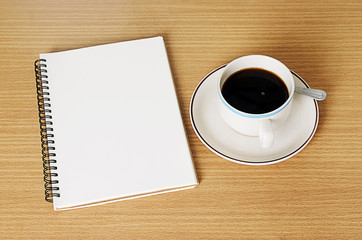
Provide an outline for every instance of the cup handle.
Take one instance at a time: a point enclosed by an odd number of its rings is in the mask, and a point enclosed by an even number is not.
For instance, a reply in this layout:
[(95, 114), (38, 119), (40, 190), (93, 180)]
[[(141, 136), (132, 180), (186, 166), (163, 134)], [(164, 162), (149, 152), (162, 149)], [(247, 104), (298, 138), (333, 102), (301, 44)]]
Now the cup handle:
[(261, 120), (259, 123), (259, 137), (261, 144), (263, 148), (269, 148), (273, 145), (274, 141), (274, 134), (272, 129), (271, 120), (267, 119), (265, 120)]

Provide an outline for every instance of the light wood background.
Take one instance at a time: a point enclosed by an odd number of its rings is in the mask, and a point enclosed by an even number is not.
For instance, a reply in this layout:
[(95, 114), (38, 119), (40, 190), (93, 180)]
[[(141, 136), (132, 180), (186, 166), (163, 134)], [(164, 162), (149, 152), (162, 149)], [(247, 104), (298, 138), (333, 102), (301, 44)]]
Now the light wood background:
[[(0, 7), (0, 239), (362, 239), (362, 59), (362, 1), (130, 1), (106, 1), (74, 0), (70, 1), (1, 1)], [(200, 183), (199, 188), (77, 210), (54, 212), (51, 205), (44, 201), (40, 140), (33, 63), (40, 53), (58, 51), (153, 36), (162, 35), (165, 39), (182, 112)], [(315, 136), (306, 148), (293, 158), (275, 165), (258, 167), (240, 165), (226, 161), (210, 152), (197, 138), (190, 125), (188, 109), (191, 96), (198, 83), (209, 71), (238, 57), (246, 54), (265, 54), (279, 59), (303, 77), (312, 87), (327, 90), (328, 98), (320, 104), (320, 122)], [(79, 186), (85, 183), (79, 178)]]

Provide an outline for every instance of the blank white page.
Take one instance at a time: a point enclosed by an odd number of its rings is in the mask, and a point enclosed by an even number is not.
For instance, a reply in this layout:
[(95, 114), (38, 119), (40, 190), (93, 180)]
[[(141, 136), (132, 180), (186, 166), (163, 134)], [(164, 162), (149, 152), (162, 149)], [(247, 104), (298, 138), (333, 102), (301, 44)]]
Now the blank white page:
[(197, 180), (182, 121), (163, 39), (162, 37), (144, 39), (117, 43), (54, 53), (40, 54), (40, 58), (46, 59), (52, 117), (58, 178), (58, 183), (60, 197), (54, 197), (54, 209), (58, 210), (101, 203), (133, 197), (196, 186)]

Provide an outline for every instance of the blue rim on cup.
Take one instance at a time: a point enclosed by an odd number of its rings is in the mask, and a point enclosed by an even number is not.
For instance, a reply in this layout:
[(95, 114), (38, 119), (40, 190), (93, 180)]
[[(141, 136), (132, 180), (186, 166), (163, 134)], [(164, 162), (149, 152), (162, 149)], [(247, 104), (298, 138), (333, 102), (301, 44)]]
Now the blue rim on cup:
[[(277, 113), (283, 110), (291, 101), (294, 95), (295, 86), (292, 74), (291, 75), (290, 71), (283, 63), (276, 59), (263, 55), (248, 55), (234, 60), (228, 64), (227, 64), (225, 69), (220, 78), (217, 85), (218, 93), (220, 99), (225, 106), (233, 112), (241, 116), (251, 118), (264, 118), (272, 116)], [(285, 68), (283, 69), (288, 72), (292, 80), (291, 89), (288, 88), (289, 96), (285, 103), (273, 111), (261, 114), (254, 114), (243, 112), (235, 108), (228, 103), (222, 95), (221, 90), (222, 89), (221, 82), (222, 76), (229, 65), (233, 63), (242, 59), (245, 59), (246, 61), (251, 57), (261, 57), (265, 59), (269, 59), (276, 62), (279, 62), (281, 68)], [(271, 70), (270, 69), (262, 68), (263, 69), (270, 71), (276, 74), (285, 82), (283, 78), (278, 74)], [(248, 68), (242, 68), (238, 70), (246, 69)]]

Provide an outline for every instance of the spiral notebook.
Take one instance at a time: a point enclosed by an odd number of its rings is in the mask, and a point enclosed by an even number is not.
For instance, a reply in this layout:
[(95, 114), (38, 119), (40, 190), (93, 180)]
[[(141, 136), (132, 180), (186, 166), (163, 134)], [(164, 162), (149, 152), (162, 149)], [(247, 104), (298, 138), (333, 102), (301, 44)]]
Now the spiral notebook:
[(54, 210), (63, 210), (83, 207), (195, 187), (198, 183), (179, 108), (164, 43), (162, 36), (59, 52), (41, 54), (35, 65), (41, 134), (45, 188), (45, 199), (53, 204)]

